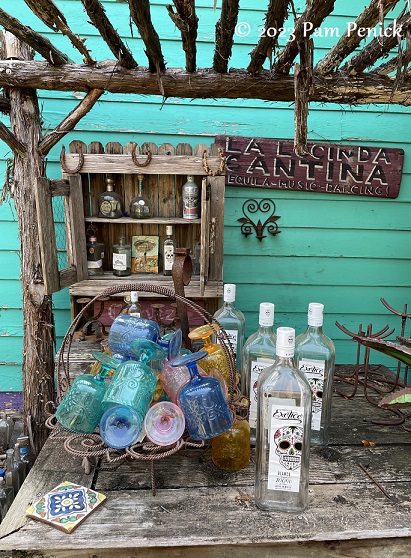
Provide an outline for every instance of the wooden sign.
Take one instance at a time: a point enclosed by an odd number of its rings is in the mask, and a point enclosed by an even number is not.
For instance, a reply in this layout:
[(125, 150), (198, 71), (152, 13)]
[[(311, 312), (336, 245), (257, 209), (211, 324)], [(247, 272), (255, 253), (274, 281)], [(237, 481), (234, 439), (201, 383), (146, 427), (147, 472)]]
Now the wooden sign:
[(293, 141), (288, 141), (273, 139), (224, 136), (217, 136), (215, 141), (224, 148), (226, 159), (226, 186), (257, 187), (272, 189), (301, 191), (385, 198), (397, 198), (399, 193), (404, 156), (404, 150), (389, 148), (365, 146), (345, 146), (333, 144), (308, 143), (309, 156), (299, 157), (295, 154)]

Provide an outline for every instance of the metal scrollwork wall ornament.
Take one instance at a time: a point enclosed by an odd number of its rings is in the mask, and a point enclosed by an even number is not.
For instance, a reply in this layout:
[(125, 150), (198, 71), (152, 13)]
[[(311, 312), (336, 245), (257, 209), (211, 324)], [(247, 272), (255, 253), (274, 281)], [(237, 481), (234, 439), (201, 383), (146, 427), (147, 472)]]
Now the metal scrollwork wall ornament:
[[(255, 231), (257, 239), (260, 241), (268, 235), (263, 235), (265, 228), (266, 231), (274, 236), (282, 232), (278, 229), (278, 225), (276, 222), (281, 216), (275, 216), (276, 206), (274, 202), (270, 199), (263, 199), (259, 201), (257, 200), (249, 199), (242, 205), (242, 211), (245, 217), (238, 219), (241, 224), (241, 231), (246, 237)], [(268, 216), (263, 223), (261, 218), (268, 214)], [(258, 217), (258, 220), (255, 224), (254, 220)]]

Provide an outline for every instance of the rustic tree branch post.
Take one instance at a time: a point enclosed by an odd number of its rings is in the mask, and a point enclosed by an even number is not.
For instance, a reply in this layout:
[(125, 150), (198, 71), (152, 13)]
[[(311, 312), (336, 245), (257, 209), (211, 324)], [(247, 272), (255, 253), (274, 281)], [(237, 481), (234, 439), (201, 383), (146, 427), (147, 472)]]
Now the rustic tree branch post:
[[(36, 453), (40, 450), (47, 437), (47, 429), (45, 425), (45, 403), (53, 398), (53, 350), (54, 330), (51, 297), (44, 295), (44, 287), (42, 282), (37, 220), (34, 192), (34, 185), (38, 177), (44, 175), (44, 162), (38, 148), (41, 137), (40, 116), (37, 95), (35, 89), (9, 88), (11, 129), (18, 141), (26, 147), (26, 155), (16, 148), (14, 152), (14, 200), (18, 221), (21, 250), (21, 275), (24, 327), (23, 356), (23, 375), (24, 414), (25, 422), (33, 443), (33, 448)], [(3, 57), (7, 58), (8, 48), (16, 44), (16, 37), (3, 30)], [(27, 45), (19, 44), (21, 59), (31, 59), (32, 55)]]

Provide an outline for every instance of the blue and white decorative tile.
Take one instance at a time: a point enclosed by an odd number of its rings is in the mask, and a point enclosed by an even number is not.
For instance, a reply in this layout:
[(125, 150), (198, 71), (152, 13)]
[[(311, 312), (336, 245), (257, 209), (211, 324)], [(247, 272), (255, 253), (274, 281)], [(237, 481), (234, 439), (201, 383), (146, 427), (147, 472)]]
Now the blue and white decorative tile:
[(86, 487), (65, 481), (46, 494), (37, 502), (28, 508), (26, 512), (28, 516), (53, 526), (69, 534), (95, 510), (98, 506), (104, 502), (106, 496)]

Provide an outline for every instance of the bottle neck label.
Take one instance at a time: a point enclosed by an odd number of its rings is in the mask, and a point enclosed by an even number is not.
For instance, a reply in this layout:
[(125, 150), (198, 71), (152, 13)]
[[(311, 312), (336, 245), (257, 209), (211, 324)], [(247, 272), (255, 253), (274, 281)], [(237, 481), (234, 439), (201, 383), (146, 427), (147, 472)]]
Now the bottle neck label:
[(298, 493), (300, 490), (300, 483), (302, 454), (304, 434), (304, 408), (292, 404), (294, 400), (290, 400), (290, 405), (284, 405), (284, 400), (270, 397), (267, 411), (269, 414), (267, 423), (269, 428), (268, 436), (269, 450), (268, 483), (268, 489), (281, 491)]
[(304, 358), (298, 362), (298, 369), (304, 374), (308, 381), (312, 391), (312, 417), (311, 430), (320, 431), (323, 400), (323, 395), (325, 372), (325, 361)]
[(257, 424), (257, 400), (258, 380), (260, 375), (263, 370), (275, 363), (274, 359), (264, 358), (258, 358), (251, 361), (250, 380), (250, 390), (249, 395), (250, 403), (249, 420), (250, 428), (255, 429)]

